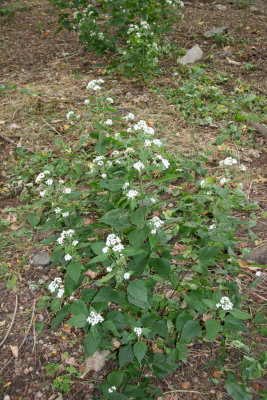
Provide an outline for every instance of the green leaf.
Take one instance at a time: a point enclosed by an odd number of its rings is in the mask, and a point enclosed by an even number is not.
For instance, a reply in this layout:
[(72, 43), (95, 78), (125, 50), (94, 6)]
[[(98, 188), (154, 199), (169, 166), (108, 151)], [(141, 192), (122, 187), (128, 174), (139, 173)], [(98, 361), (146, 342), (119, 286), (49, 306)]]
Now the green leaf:
[(147, 347), (145, 343), (140, 341), (136, 343), (135, 344), (133, 347), (133, 352), (139, 363), (141, 363), (141, 362), (145, 355), (147, 350)]
[(138, 249), (144, 242), (147, 239), (148, 235), (148, 229), (146, 228), (140, 228), (133, 231), (128, 235), (129, 243), (136, 249)]
[(145, 302), (142, 301), (138, 299), (133, 297), (130, 295), (128, 295), (128, 299), (129, 303), (130, 303), (140, 308), (141, 309), (151, 309), (151, 305), (149, 303)]
[(94, 354), (98, 347), (100, 343), (102, 338), (101, 335), (98, 330), (94, 330), (91, 328), (90, 332), (87, 334), (85, 339), (83, 343), (84, 344), (85, 352), (85, 357), (91, 356)]
[(81, 294), (81, 300), (85, 303), (90, 303), (93, 298), (95, 295), (97, 291), (93, 289), (84, 289)]
[(70, 307), (70, 314), (74, 315), (74, 316), (82, 314), (88, 317), (88, 311), (86, 306), (83, 301), (78, 300), (73, 302)]
[(226, 381), (225, 386), (225, 388), (228, 394), (235, 400), (252, 400), (252, 394), (245, 385), (238, 382), (228, 381)]
[(101, 241), (93, 243), (90, 245), (94, 253), (98, 255), (102, 255), (103, 254), (102, 250), (105, 246), (105, 242)]
[(180, 338), (180, 342), (185, 343), (191, 343), (193, 338), (202, 334), (202, 331), (200, 325), (198, 321), (190, 320), (185, 323), (182, 330)]
[(230, 310), (230, 314), (234, 316), (235, 318), (244, 320), (249, 319), (252, 317), (249, 314), (238, 309), (232, 308), (234, 309)]
[(168, 329), (167, 324), (165, 320), (163, 320), (155, 322), (154, 326), (154, 330), (156, 334), (157, 334), (165, 339), (167, 339), (168, 335)]
[(37, 226), (41, 219), (41, 213), (35, 213), (37, 214), (31, 213), (29, 213), (27, 217), (27, 221), (30, 223), (31, 227), (33, 227)]
[(229, 314), (230, 315), (227, 315), (224, 322), (225, 326), (226, 329), (230, 331), (239, 331), (248, 332), (248, 329), (242, 321)]
[(177, 360), (181, 360), (184, 363), (186, 363), (188, 354), (188, 349), (186, 344), (184, 343), (180, 343), (179, 341), (176, 346), (176, 358)]
[(78, 328), (82, 328), (84, 327), (88, 324), (87, 320), (87, 316), (83, 314), (79, 314), (81, 315), (77, 315), (69, 319), (67, 322), (70, 325)]
[(137, 256), (135, 255), (143, 254), (144, 252), (144, 250), (140, 249), (142, 248), (136, 249), (130, 246), (126, 246), (122, 252), (126, 257)]
[(144, 282), (138, 279), (137, 279), (129, 282), (127, 289), (128, 294), (137, 299), (142, 301), (146, 303), (147, 301), (147, 288)]
[(213, 341), (216, 337), (218, 333), (222, 330), (222, 327), (218, 320), (212, 319), (210, 319), (205, 322), (206, 334), (206, 335), (208, 339)]
[(114, 290), (109, 286), (108, 286), (101, 288), (98, 292), (94, 298), (92, 302), (94, 303), (99, 302), (112, 301), (112, 298), (114, 294)]
[(253, 379), (258, 379), (265, 372), (260, 363), (255, 359), (251, 357), (245, 356), (244, 357), (241, 366), (241, 375), (244, 380)]
[(55, 299), (51, 301), (50, 306), (51, 311), (55, 312), (54, 313), (58, 312), (58, 311), (60, 308), (61, 304), (61, 300), (59, 299)]
[(138, 208), (133, 214), (131, 217), (131, 221), (133, 225), (139, 226), (144, 224), (144, 219), (147, 212), (148, 211), (147, 208)]
[(123, 380), (124, 374), (124, 372), (117, 370), (113, 370), (113, 371), (109, 373), (107, 377), (107, 381), (110, 387), (111, 386), (115, 386), (117, 390), (118, 391), (120, 387)]
[(91, 259), (89, 263), (90, 265), (93, 264), (97, 264), (95, 263), (106, 261), (108, 259), (108, 255), (106, 254), (101, 254), (103, 255), (99, 255)]
[(107, 189), (112, 192), (116, 192), (121, 190), (121, 189), (124, 184), (124, 180), (122, 179), (116, 178), (112, 178), (114, 179), (105, 180), (101, 181), (100, 184), (102, 187)]
[(61, 310), (59, 310), (51, 325), (51, 329), (52, 331), (56, 329), (64, 319), (65, 317), (68, 313), (68, 306), (66, 305), (62, 307)]
[(125, 366), (125, 365), (129, 363), (133, 363), (133, 354), (132, 347), (129, 343), (129, 345), (121, 347), (119, 351), (119, 364), (121, 368)]
[(77, 261), (72, 261), (68, 264), (67, 269), (67, 273), (74, 282), (77, 283), (79, 280), (80, 279), (83, 268), (83, 265)]
[(123, 230), (131, 225), (129, 220), (128, 217), (128, 213), (126, 210), (120, 209), (116, 209), (106, 213), (101, 219), (100, 217), (100, 222), (104, 223), (111, 226), (115, 229), (119, 231)]
[(154, 258), (153, 260), (152, 258), (150, 263), (153, 269), (157, 271), (157, 272), (162, 278), (166, 279), (168, 276), (171, 268), (170, 264), (170, 260), (166, 258)]
[(118, 330), (119, 329), (123, 329), (127, 327), (128, 327), (128, 323), (123, 313), (117, 310), (111, 310), (113, 311), (109, 311), (106, 315), (106, 319), (109, 320), (110, 320), (114, 323)]
[(177, 369), (178, 365), (166, 356), (162, 354), (158, 353), (156, 353), (153, 358), (152, 368), (156, 376), (160, 379), (164, 378), (167, 374)]
[(231, 343), (232, 346), (236, 347), (236, 348), (244, 351), (249, 352), (250, 350), (249, 346), (248, 346), (244, 343), (238, 340), (233, 340)]
[(181, 311), (183, 312), (179, 313), (176, 319), (176, 327), (177, 331), (181, 331), (183, 327), (187, 321), (192, 320), (192, 316), (186, 311)]

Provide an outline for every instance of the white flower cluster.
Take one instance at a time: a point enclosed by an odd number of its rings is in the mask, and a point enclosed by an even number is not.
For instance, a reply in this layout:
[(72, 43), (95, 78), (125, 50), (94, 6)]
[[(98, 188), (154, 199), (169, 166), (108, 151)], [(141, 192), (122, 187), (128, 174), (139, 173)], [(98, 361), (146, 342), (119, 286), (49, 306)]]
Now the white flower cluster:
[(105, 157), (101, 155), (102, 156), (97, 156), (92, 162), (95, 164), (99, 166), (103, 166), (104, 164)]
[(133, 113), (129, 112), (131, 113), (129, 113), (123, 117), (121, 118), (127, 121), (130, 120), (134, 120), (135, 117)]
[(139, 161), (135, 163), (134, 162), (133, 166), (136, 170), (140, 171), (145, 168), (144, 164), (140, 161)]
[(226, 159), (220, 161), (219, 164), (221, 166), (231, 166), (237, 164), (237, 160), (236, 159), (231, 157), (227, 157)]
[(62, 283), (62, 279), (59, 277), (57, 277), (49, 284), (48, 289), (51, 293), (55, 292), (59, 287)]
[(105, 83), (103, 79), (96, 79), (98, 80), (93, 80), (89, 81), (86, 87), (87, 90), (92, 90), (96, 91), (101, 89), (100, 83), (101, 84)]
[(129, 182), (125, 182), (122, 188), (124, 190), (126, 190), (129, 186), (130, 185)]
[(123, 276), (125, 280), (126, 280), (130, 279), (130, 275), (131, 277), (130, 273), (127, 272), (123, 274), (125, 275)]
[(258, 271), (254, 274), (258, 277), (260, 277), (262, 274), (262, 272), (260, 271)]
[(150, 220), (149, 221), (150, 225), (154, 226), (153, 227), (152, 231), (151, 229), (151, 234), (156, 234), (156, 229), (162, 227), (160, 226), (164, 225), (164, 223), (159, 217), (156, 216), (154, 217)]
[(67, 261), (69, 261), (73, 258), (72, 257), (70, 254), (66, 254), (64, 258), (66, 262)]
[(113, 386), (109, 388), (108, 391), (110, 393), (114, 393), (112, 392), (116, 391), (117, 387), (116, 389), (116, 386)]
[(40, 197), (44, 197), (46, 193), (45, 189), (44, 191), (40, 191), (39, 195), (40, 193)]
[(170, 165), (169, 161), (168, 160), (163, 158), (161, 155), (157, 155), (156, 158), (156, 160), (160, 160), (162, 163), (165, 169), (168, 169)]
[(49, 186), (53, 184), (53, 179), (51, 178), (48, 179), (44, 182)]
[(171, 5), (171, 6), (175, 7), (179, 6), (177, 7), (183, 8), (184, 6), (184, 5), (183, 1), (179, 0), (165, 0), (167, 4)]
[(129, 147), (125, 150), (125, 154), (131, 154), (135, 152), (135, 151), (132, 147)]
[(140, 337), (142, 333), (142, 328), (138, 327), (136, 327), (135, 326), (134, 331), (138, 337)]
[(87, 319), (87, 322), (91, 325), (93, 326), (104, 321), (104, 319), (101, 315), (96, 313), (97, 312), (92, 311), (91, 310), (90, 315)]
[(63, 191), (63, 193), (68, 194), (72, 193), (71, 192), (71, 188), (65, 188)]
[(70, 229), (68, 230), (63, 230), (60, 236), (57, 240), (58, 244), (62, 245), (64, 241), (65, 238), (68, 237), (72, 237), (75, 232), (74, 230)]
[(233, 308), (233, 304), (228, 297), (225, 296), (221, 298), (219, 303), (216, 304), (217, 309), (218, 308), (221, 308), (226, 311), (228, 311), (232, 309)]
[(126, 194), (126, 198), (127, 197), (130, 199), (134, 199), (137, 195), (138, 197), (138, 191), (134, 190), (128, 190), (130, 191)]
[(134, 124), (133, 129), (136, 131), (141, 131), (145, 134), (152, 136), (154, 135), (154, 129), (148, 125), (146, 121), (142, 120), (141, 119), (138, 123)]
[(35, 183), (39, 183), (41, 180), (45, 178), (45, 176), (50, 174), (50, 171), (46, 170), (43, 172), (42, 172), (36, 177), (35, 182)]
[(220, 185), (222, 186), (226, 184), (227, 183), (227, 179), (224, 177), (223, 176), (220, 180)]
[(162, 142), (158, 139), (154, 139), (153, 141), (146, 139), (144, 145), (146, 147), (151, 147), (152, 145), (153, 144), (158, 147), (162, 146)]
[(110, 119), (107, 119), (104, 123), (109, 126), (111, 126), (113, 123), (114, 122)]
[(111, 97), (107, 97), (106, 100), (108, 102), (111, 104), (115, 103), (114, 102), (114, 101)]
[(67, 120), (71, 119), (71, 117), (75, 115), (74, 111), (69, 111), (66, 115), (66, 119), (69, 119)]
[(105, 255), (108, 251), (110, 247), (112, 250), (114, 252), (121, 252), (124, 248), (124, 247), (121, 243), (121, 239), (117, 236), (114, 234), (109, 234), (106, 240), (106, 245), (102, 250), (102, 251)]

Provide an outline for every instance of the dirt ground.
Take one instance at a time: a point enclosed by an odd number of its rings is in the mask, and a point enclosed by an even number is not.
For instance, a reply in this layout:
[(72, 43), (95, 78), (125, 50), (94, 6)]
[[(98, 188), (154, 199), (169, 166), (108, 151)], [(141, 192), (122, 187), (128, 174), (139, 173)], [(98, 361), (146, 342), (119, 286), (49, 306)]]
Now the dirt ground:
[[(1, 100), (0, 119), (0, 134), (5, 137), (32, 150), (45, 152), (53, 147), (56, 135), (61, 132), (65, 114), (71, 109), (80, 110), (86, 97), (85, 88), (89, 80), (101, 77), (108, 62), (108, 55), (98, 58), (95, 54), (86, 52), (73, 33), (62, 31), (57, 35), (56, 14), (47, 0), (20, 0), (18, 9), (13, 16), (0, 15), (0, 88), (5, 85), (5, 94)], [(33, 269), (28, 260), (36, 251), (35, 243), (40, 239), (38, 235), (33, 238), (29, 236), (27, 244), (14, 235), (10, 241), (2, 237), (1, 260), (10, 267), (10, 276), (15, 276), (13, 288), (8, 288), (4, 279), (0, 279), (0, 341), (4, 338), (12, 319), (17, 295), (18, 303), (14, 323), (8, 336), (0, 350), (0, 399), (20, 400), (89, 399), (100, 394), (93, 386), (103, 379), (109, 368), (109, 363), (98, 373), (88, 373), (83, 379), (73, 378), (71, 382), (71, 392), (61, 395), (59, 390), (51, 388), (53, 378), (47, 376), (44, 366), (50, 363), (66, 365), (66, 358), (63, 354), (67, 351), (77, 369), (83, 354), (81, 333), (76, 329), (65, 325), (52, 334), (49, 329), (51, 315), (36, 308), (41, 293), (38, 289), (29, 290), (29, 284), (37, 283), (40, 279), (50, 281), (56, 275), (56, 270)], [(177, 25), (171, 39), (179, 47), (190, 48), (198, 42), (204, 52), (203, 62), (219, 70), (232, 74), (232, 82), (240, 78), (250, 84), (258, 93), (266, 94), (266, 83), (267, 51), (264, 40), (267, 16), (266, 1), (256, 1), (249, 15), (245, 15), (244, 9), (237, 7), (237, 2), (223, 0), (219, 3), (227, 6), (227, 11), (220, 11), (214, 6), (220, 2), (185, 2), (184, 17), (181, 24)], [(163, 74), (147, 84), (117, 76), (105, 78), (111, 95), (115, 96), (120, 107), (130, 109), (137, 117), (150, 119), (156, 127), (164, 129), (170, 146), (177, 145), (185, 152), (190, 152), (195, 148), (211, 148), (215, 153), (221, 151), (214, 146), (215, 130), (209, 127), (194, 126), (185, 121), (163, 95), (158, 95), (151, 91), (152, 87), (172, 86), (173, 73), (179, 70), (176, 57), (167, 57), (163, 62)], [(165, 393), (164, 400), (230, 399), (220, 382), (224, 379), (216, 370), (203, 368), (220, 350), (220, 342), (214, 344), (211, 354), (209, 347), (200, 343), (190, 348), (188, 363), (160, 382), (154, 382)], [(267, 209), (267, 161), (266, 142), (257, 136), (255, 148), (245, 146), (236, 149), (236, 144), (230, 143), (248, 163), (250, 172), (244, 182), (245, 188), (251, 200), (259, 202), (261, 212)], [(16, 163), (15, 145), (0, 138), (0, 215), (4, 215), (3, 210), (9, 207), (11, 211), (19, 205), (18, 192), (6, 189), (11, 178), (8, 174), (10, 162)], [(203, 32), (211, 27), (229, 25), (229, 35), (235, 36), (236, 42), (225, 49), (203, 38)], [(252, 63), (257, 65), (256, 69), (246, 70), (222, 57), (223, 51), (232, 51), (232, 60), (241, 63)], [(266, 240), (266, 220), (261, 219), (255, 229), (261, 241)], [(259, 399), (256, 393), (259, 388), (266, 389), (266, 380), (262, 378), (250, 385), (255, 400)], [(255, 292), (254, 301), (261, 304), (266, 294), (260, 289)], [(38, 334), (32, 321), (44, 323), (44, 329)], [(13, 219), (14, 232), (23, 226), (23, 221)], [(14, 0), (1, 2), (0, 8), (4, 6), (14, 4)], [(66, 140), (77, 140), (70, 135)], [(262, 338), (256, 339), (261, 347)], [(248, 282), (242, 282), (244, 290)], [(197, 130), (198, 140), (194, 139)], [(17, 355), (14, 347), (18, 348)]]

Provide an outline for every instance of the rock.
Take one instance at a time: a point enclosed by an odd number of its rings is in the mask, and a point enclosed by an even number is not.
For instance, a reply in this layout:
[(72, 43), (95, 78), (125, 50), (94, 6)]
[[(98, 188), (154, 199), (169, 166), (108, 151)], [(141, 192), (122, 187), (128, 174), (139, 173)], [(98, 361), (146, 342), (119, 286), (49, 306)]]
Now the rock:
[(201, 59), (203, 56), (203, 52), (198, 45), (196, 45), (190, 49), (180, 60), (179, 63), (186, 65), (194, 62)]
[(97, 350), (92, 357), (88, 357), (85, 361), (81, 367), (80, 371), (82, 374), (81, 378), (84, 378), (86, 375), (90, 370), (95, 370), (93, 371), (98, 372), (105, 366), (107, 356), (111, 353), (108, 351), (101, 351)]
[(216, 4), (215, 7), (217, 9), (220, 11), (226, 11), (227, 9), (228, 8), (224, 5), (220, 4)]
[(189, 390), (191, 385), (189, 381), (186, 381), (181, 384), (181, 388), (184, 390)]
[(31, 264), (36, 267), (45, 267), (49, 265), (51, 261), (51, 259), (48, 253), (49, 252), (39, 252), (41, 253), (37, 253), (32, 259)]
[(252, 252), (247, 256), (244, 258), (248, 261), (250, 261), (266, 266), (267, 264), (267, 242), (263, 244), (252, 250)]
[(204, 35), (205, 38), (210, 38), (215, 36), (216, 35), (220, 35), (227, 32), (229, 28), (225, 26), (221, 27), (215, 28), (213, 28), (205, 32)]
[(231, 51), (225, 51), (221, 54), (221, 58), (226, 58), (224, 59), (228, 58), (230, 58), (234, 55), (233, 54)]

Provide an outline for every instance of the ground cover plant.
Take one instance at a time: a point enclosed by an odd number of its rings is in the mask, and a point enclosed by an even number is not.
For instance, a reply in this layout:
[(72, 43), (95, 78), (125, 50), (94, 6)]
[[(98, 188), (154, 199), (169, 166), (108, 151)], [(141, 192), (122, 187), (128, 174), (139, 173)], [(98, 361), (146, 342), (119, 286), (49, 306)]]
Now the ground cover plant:
[[(70, 109), (66, 114), (66, 120), (81, 137), (76, 147), (69, 147), (62, 138), (56, 140), (63, 156), (54, 158), (53, 154), (28, 156), (21, 150), (23, 157), (19, 166), (24, 182), (34, 181), (34, 185), (20, 197), (22, 201), (27, 200), (28, 222), (32, 228), (43, 231), (47, 237), (40, 243), (53, 249), (52, 266), (56, 266), (59, 273), (46, 287), (47, 293), (39, 301), (39, 309), (49, 309), (55, 316), (50, 329), (56, 330), (63, 320), (73, 327), (83, 330), (84, 357), (92, 357), (97, 350), (109, 352), (108, 359), (113, 360), (112, 369), (98, 387), (104, 399), (143, 399), (156, 398), (162, 394), (153, 384), (153, 377), (161, 379), (187, 361), (188, 345), (201, 341), (212, 349), (213, 340), (220, 340), (220, 357), (212, 359), (210, 364), (222, 370), (227, 357), (228, 344), (240, 352), (239, 363), (226, 371), (225, 389), (234, 400), (253, 399), (246, 382), (261, 376), (266, 365), (266, 353), (252, 356), (244, 335), (264, 321), (264, 314), (254, 315), (244, 303), (235, 277), (242, 273), (235, 248), (235, 233), (238, 226), (246, 226), (253, 241), (256, 237), (250, 229), (254, 224), (254, 212), (259, 206), (247, 200), (241, 186), (233, 189), (230, 184), (232, 178), (243, 167), (235, 154), (230, 154), (219, 162), (219, 175), (209, 176), (207, 166), (208, 158), (201, 152), (193, 161), (184, 155), (175, 156), (168, 147), (163, 134), (159, 134), (150, 123), (136, 118), (131, 112), (121, 115), (113, 105), (115, 100), (104, 93), (104, 79), (91, 80), (87, 85), (88, 97), (84, 102), (87, 110), (78, 114)], [(75, 369), (54, 380), (53, 387), (69, 392), (70, 373), (77, 373)], [(250, 216), (247, 222), (234, 215), (242, 210)], [(252, 288), (261, 280), (261, 273), (255, 276)], [(47, 365), (47, 374), (56, 373)], [(179, 243), (181, 251), (174, 251)]]

